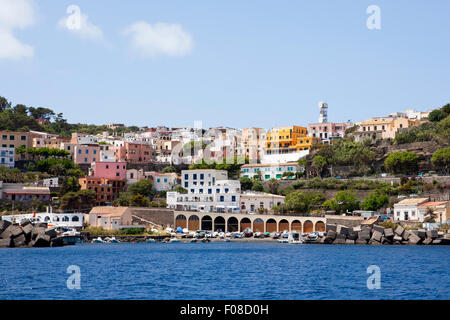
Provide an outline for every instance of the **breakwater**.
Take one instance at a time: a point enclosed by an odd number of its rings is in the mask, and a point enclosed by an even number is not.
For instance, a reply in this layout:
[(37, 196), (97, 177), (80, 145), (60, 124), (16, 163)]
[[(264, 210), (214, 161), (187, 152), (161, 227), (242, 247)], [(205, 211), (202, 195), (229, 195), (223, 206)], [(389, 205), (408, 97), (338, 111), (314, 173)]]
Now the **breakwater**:
[(33, 224), (28, 220), (23, 221), (20, 225), (9, 222), (10, 221), (0, 220), (0, 248), (29, 247), (57, 247), (65, 245), (63, 238), (58, 236), (57, 232), (53, 229), (47, 229), (47, 223), (39, 223)]

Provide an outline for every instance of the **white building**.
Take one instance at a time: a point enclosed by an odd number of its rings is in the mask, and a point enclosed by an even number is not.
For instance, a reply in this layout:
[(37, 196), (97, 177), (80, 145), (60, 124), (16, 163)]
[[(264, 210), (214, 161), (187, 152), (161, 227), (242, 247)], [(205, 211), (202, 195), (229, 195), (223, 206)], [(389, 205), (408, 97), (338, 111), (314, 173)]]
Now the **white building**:
[(240, 204), (240, 182), (236, 180), (228, 180), (228, 176), (227, 171), (223, 170), (203, 169), (197, 170), (182, 170), (182, 186), (187, 190), (187, 194), (183, 194), (176, 192), (167, 192), (167, 201), (168, 207), (180, 210), (195, 211), (218, 212), (239, 212)]
[(0, 165), (6, 166), (8, 168), (14, 168), (15, 164), (15, 148), (13, 147), (0, 147)]
[(136, 169), (128, 169), (126, 174), (127, 180), (127, 185), (131, 185), (132, 184), (140, 181), (144, 179), (145, 179), (143, 169), (138, 170)]
[(420, 206), (430, 200), (427, 198), (408, 198), (410, 199), (405, 199), (395, 204), (394, 205), (394, 220), (401, 221), (411, 221), (424, 222), (425, 210), (420, 210)]
[(260, 192), (249, 191), (241, 194), (241, 204), (240, 209), (241, 213), (259, 213), (260, 210), (268, 211), (272, 210), (275, 206), (279, 206), (285, 202), (285, 197), (283, 196)]
[(287, 162), (289, 163), (273, 164), (246, 164), (241, 166), (241, 170), (240, 177), (246, 177), (251, 179), (259, 175), (260, 171), (262, 181), (266, 181), (272, 179), (282, 179), (284, 173), (290, 173), (294, 175), (297, 172), (303, 172), (304, 168), (300, 166), (297, 162)]
[(2, 219), (13, 223), (19, 223), (23, 220), (29, 220), (37, 222), (46, 222), (49, 228), (54, 227), (67, 227), (71, 228), (82, 229), (84, 224), (84, 213), (56, 213), (46, 212), (44, 213), (37, 213), (14, 215), (6, 215), (2, 216)]
[(311, 150), (302, 150), (298, 152), (287, 153), (283, 153), (275, 154), (277, 153), (268, 154), (264, 154), (260, 162), (264, 164), (285, 163), (298, 161), (300, 159), (308, 155), (310, 151)]

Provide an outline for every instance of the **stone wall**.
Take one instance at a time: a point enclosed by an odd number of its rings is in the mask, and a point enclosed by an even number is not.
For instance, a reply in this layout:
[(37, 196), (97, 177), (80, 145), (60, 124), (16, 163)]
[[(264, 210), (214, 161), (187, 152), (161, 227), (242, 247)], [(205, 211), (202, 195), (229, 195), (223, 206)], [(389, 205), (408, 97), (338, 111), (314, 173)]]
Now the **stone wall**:
[[(172, 209), (160, 208), (130, 208), (132, 215), (137, 216), (153, 223), (159, 225), (166, 227), (169, 226), (173, 226), (174, 223), (173, 214), (174, 211)], [(143, 220), (137, 222), (139, 224), (143, 224)]]

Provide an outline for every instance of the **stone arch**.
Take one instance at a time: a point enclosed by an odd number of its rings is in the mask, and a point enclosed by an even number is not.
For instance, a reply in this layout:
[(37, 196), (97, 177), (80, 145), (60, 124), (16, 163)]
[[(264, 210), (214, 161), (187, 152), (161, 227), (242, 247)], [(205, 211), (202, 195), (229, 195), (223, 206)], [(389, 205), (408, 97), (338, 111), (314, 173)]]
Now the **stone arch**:
[(278, 224), (279, 226), (278, 231), (281, 232), (286, 231), (284, 230), (289, 231), (290, 231), (289, 224), (289, 222), (285, 219), (281, 219), (283, 220), (280, 220)]
[(306, 233), (312, 233), (314, 230), (314, 226), (312, 221), (308, 220), (306, 220), (303, 225), (303, 232)]
[(293, 231), (302, 232), (302, 225), (300, 221), (298, 220), (294, 220), (293, 222), (292, 220), (291, 226), (291, 230)]
[(277, 223), (274, 218), (273, 220), (272, 218), (266, 221), (266, 231), (271, 233), (273, 232), (277, 232)]
[(201, 222), (201, 228), (202, 230), (211, 231), (213, 230), (213, 223), (212, 218), (208, 215), (206, 215), (202, 217)]
[(234, 217), (229, 217), (227, 221), (227, 228), (228, 232), (234, 232), (239, 231), (239, 224), (238, 219)]
[(253, 231), (256, 232), (264, 232), (264, 221), (262, 219), (258, 218), (253, 221)]
[(188, 230), (190, 230), (195, 231), (200, 229), (200, 225), (199, 218), (197, 215), (191, 215), (188, 220)]
[(318, 221), (317, 223), (316, 221), (315, 227), (315, 231), (320, 232), (325, 232), (325, 223), (322, 221)]
[(225, 219), (221, 216), (217, 216), (214, 220), (214, 231), (222, 230), (220, 231), (225, 232), (226, 228), (226, 224)]
[(183, 229), (187, 227), (187, 220), (185, 215), (181, 214), (180, 214), (176, 216), (175, 223), (175, 228), (181, 227)]
[(251, 221), (249, 218), (242, 218), (240, 222), (240, 230), (241, 232), (245, 230), (247, 228), (251, 228), (252, 230), (252, 226)]

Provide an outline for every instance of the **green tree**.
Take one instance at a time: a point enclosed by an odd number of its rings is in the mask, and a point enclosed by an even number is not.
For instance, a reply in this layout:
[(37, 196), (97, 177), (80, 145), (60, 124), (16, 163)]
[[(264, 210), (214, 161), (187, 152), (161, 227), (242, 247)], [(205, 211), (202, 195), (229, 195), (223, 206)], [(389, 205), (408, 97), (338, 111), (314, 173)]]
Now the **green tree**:
[(396, 152), (389, 155), (386, 159), (384, 163), (386, 169), (391, 172), (396, 173), (412, 173), (417, 170), (418, 158), (417, 154), (413, 152), (405, 151), (400, 152)]
[(128, 189), (131, 195), (137, 195), (139, 194), (146, 197), (150, 199), (152, 199), (154, 195), (153, 186), (152, 182), (149, 180), (141, 180), (141, 181), (131, 184)]
[(130, 206), (135, 207), (149, 207), (150, 205), (150, 200), (146, 197), (140, 194), (135, 195), (131, 196), (129, 203)]
[(347, 212), (351, 212), (355, 210), (359, 209), (359, 200), (355, 197), (353, 193), (345, 190), (340, 190), (336, 195), (334, 199), (328, 200), (323, 203), (323, 206), (335, 211), (335, 212), (339, 214)]
[(323, 156), (319, 155), (318, 155), (313, 158), (313, 165), (316, 169), (319, 176), (321, 177), (322, 175), (322, 171), (324, 167), (325, 167), (327, 163), (326, 159)]
[(389, 202), (389, 196), (386, 194), (378, 190), (375, 191), (370, 193), (363, 201), (361, 205), (362, 209), (366, 210), (375, 211), (382, 208), (388, 204)]
[(450, 164), (450, 147), (446, 147), (448, 148), (442, 148), (435, 151), (432, 156), (431, 160), (433, 164), (435, 167), (445, 171), (447, 173), (449, 172)]
[(242, 191), (250, 190), (253, 186), (253, 183), (251, 179), (247, 177), (242, 177), (238, 180), (240, 181)]
[(264, 187), (261, 181), (255, 181), (254, 180), (253, 185), (251, 189), (253, 191), (260, 192), (264, 192)]
[(274, 194), (278, 194), (277, 193), (279, 187), (279, 183), (277, 179), (273, 178), (268, 181), (267, 185), (270, 192), (270, 193)]
[(176, 168), (172, 166), (167, 166), (163, 168), (162, 173), (171, 173), (176, 172)]
[(447, 113), (440, 109), (436, 109), (429, 113), (428, 120), (432, 122), (438, 122), (442, 120), (447, 117)]

